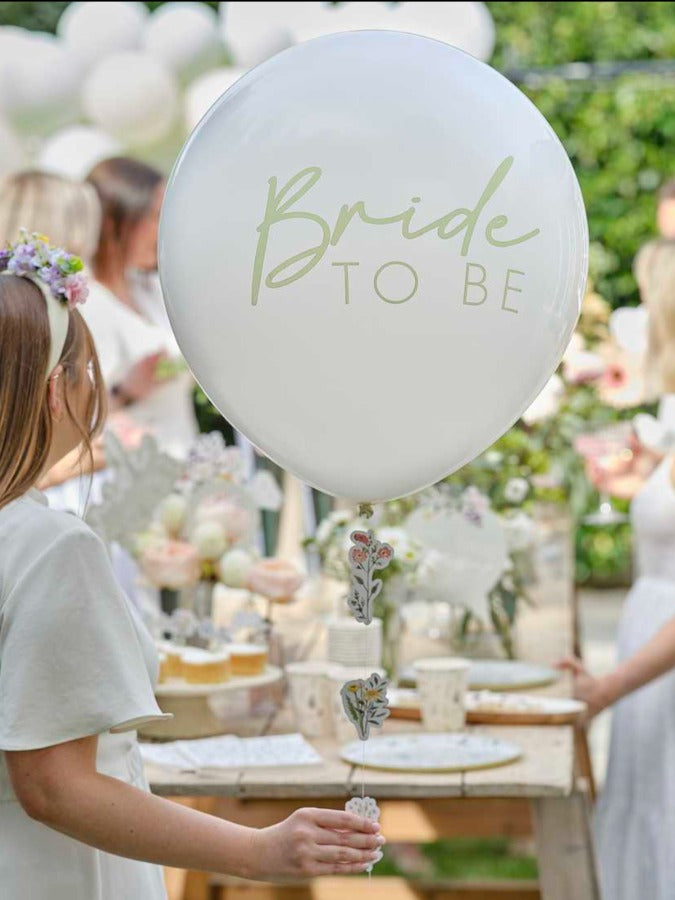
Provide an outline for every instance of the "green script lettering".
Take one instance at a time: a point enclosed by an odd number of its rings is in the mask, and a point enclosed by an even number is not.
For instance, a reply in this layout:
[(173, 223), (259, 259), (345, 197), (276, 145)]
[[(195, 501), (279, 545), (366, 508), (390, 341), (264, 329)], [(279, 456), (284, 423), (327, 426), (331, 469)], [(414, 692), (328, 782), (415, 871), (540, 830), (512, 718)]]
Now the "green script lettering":
[[(265, 260), (271, 227), (282, 222), (292, 220), (308, 221), (319, 227), (320, 241), (280, 262), (264, 278), (265, 285), (272, 289), (291, 284), (310, 272), (321, 260), (329, 246), (336, 247), (351, 222), (355, 218), (368, 225), (383, 226), (400, 224), (402, 238), (413, 240), (434, 231), (440, 239), (446, 240), (465, 232), (460, 252), (462, 256), (467, 256), (481, 214), (504, 180), (515, 160), (509, 155), (499, 165), (487, 183), (477, 203), (472, 209), (460, 207), (419, 228), (412, 228), (412, 220), (418, 211), (415, 204), (392, 216), (376, 217), (367, 212), (363, 199), (341, 206), (333, 230), (324, 218), (313, 212), (292, 209), (316, 184), (323, 174), (319, 167), (307, 167), (296, 174), (279, 190), (277, 177), (270, 178), (264, 218), (257, 228), (259, 234), (253, 269), (251, 303), (257, 305), (265, 267)], [(493, 231), (504, 228), (508, 223), (508, 216), (498, 214), (487, 223), (484, 235), (490, 244), (496, 247), (509, 247), (528, 241), (540, 233), (538, 228), (504, 241), (494, 237)], [(421, 201), (419, 197), (412, 197), (413, 204)], [(449, 226), (458, 219), (457, 225)]]

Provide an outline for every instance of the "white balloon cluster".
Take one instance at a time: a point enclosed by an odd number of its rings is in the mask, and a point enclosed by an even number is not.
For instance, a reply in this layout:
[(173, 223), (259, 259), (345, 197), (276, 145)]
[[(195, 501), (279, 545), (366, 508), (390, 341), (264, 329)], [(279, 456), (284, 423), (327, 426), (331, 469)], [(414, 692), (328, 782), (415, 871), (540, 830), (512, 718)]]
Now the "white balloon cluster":
[(484, 3), (476, 2), (350, 2), (337, 5), (319, 2), (221, 2), (217, 12), (202, 2), (167, 2), (151, 13), (143, 2), (123, 0), (119, 2), (73, 2), (63, 11), (55, 36), (8, 26), (0, 27), (0, 176), (31, 161), (50, 171), (82, 178), (102, 157), (127, 152), (169, 167), (184, 140), (216, 100), (248, 69), (296, 43), (332, 32), (375, 28), (415, 32), (449, 42), (484, 60), (490, 56), (494, 42), (494, 24)]

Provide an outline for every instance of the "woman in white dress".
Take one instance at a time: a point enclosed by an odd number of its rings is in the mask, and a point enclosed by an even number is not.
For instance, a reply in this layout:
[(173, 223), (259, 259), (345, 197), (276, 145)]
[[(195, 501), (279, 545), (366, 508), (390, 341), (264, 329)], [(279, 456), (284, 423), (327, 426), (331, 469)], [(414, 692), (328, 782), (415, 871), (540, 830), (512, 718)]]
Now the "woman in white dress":
[[(613, 705), (612, 732), (607, 779), (598, 804), (596, 833), (603, 900), (671, 900), (675, 895), (674, 867), (675, 843), (675, 454), (667, 452), (654, 469), (644, 454), (637, 453), (632, 471), (608, 477), (598, 473), (594, 479), (601, 490), (633, 500), (631, 510), (635, 546), (636, 580), (625, 602), (618, 634), (618, 667), (603, 677), (593, 677), (577, 659), (562, 663), (575, 673), (576, 694), (588, 703), (591, 716)], [(649, 297), (643, 297), (649, 308), (650, 336), (649, 358), (662, 390), (675, 391), (675, 243), (654, 259)], [(662, 396), (659, 412), (664, 451), (668, 446), (668, 433), (675, 436), (675, 392)]]
[(68, 306), (84, 293), (80, 280), (65, 274), (73, 260), (62, 254), (38, 272), (33, 263), (45, 249), (38, 240), (18, 253), (0, 255), (0, 584), (0, 894), (4, 900), (159, 900), (166, 897), (160, 865), (209, 870), (268, 880), (361, 871), (371, 864), (381, 842), (375, 824), (336, 810), (300, 810), (278, 825), (262, 829), (245, 828), (150, 795), (147, 789), (134, 731), (139, 724), (162, 716), (152, 692), (159, 664), (151, 640), (116, 584), (104, 545), (78, 517), (50, 508), (35, 487), (43, 472), (82, 443), (86, 450), (104, 415), (105, 392), (93, 342), (80, 313)]
[[(103, 214), (99, 245), (93, 259), (92, 301), (83, 313), (94, 337), (104, 374), (112, 393), (112, 406), (123, 409), (137, 425), (153, 433), (163, 451), (184, 459), (197, 431), (192, 395), (194, 381), (183, 362), (164, 307), (157, 276), (157, 238), (160, 211), (165, 189), (164, 176), (149, 165), (127, 157), (116, 157), (97, 163), (86, 180), (97, 191)], [(136, 384), (128, 378), (130, 368), (142, 352), (146, 360), (146, 368), (138, 367)]]

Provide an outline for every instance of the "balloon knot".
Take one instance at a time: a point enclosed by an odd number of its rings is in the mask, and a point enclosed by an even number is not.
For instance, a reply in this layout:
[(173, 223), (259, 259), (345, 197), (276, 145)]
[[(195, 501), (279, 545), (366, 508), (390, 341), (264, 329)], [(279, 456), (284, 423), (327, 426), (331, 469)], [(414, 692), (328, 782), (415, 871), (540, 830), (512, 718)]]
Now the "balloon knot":
[(359, 518), (363, 518), (368, 519), (372, 517), (374, 513), (374, 511), (371, 503), (360, 503), (358, 507), (358, 514)]

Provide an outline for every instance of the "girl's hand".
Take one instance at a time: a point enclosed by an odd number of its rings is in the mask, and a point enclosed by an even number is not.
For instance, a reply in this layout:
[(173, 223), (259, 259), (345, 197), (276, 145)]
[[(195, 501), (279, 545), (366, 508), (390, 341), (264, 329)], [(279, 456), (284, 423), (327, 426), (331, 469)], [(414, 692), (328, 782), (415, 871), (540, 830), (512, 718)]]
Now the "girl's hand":
[(385, 842), (379, 834), (379, 824), (346, 812), (329, 809), (304, 808), (296, 811), (282, 822), (255, 832), (253, 840), (252, 856), (256, 863), (251, 878), (270, 881), (305, 879), (323, 875), (344, 874), (363, 872), (381, 858), (380, 849)]
[(566, 657), (558, 662), (554, 667), (561, 671), (570, 671), (574, 678), (574, 697), (586, 703), (587, 707), (586, 720), (589, 721), (614, 701), (609, 694), (604, 679), (592, 676), (579, 659), (572, 657)]

